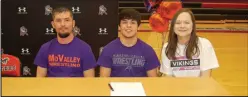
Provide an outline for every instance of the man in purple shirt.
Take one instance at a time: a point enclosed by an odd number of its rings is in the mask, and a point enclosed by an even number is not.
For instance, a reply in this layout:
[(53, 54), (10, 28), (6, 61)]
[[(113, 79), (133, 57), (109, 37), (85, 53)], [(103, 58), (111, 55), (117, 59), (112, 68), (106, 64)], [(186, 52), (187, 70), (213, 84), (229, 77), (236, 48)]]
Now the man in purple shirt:
[(94, 77), (94, 69), (96, 65), (96, 61), (91, 49), (91, 48), (87, 43), (82, 40), (81, 40), (73, 35), (73, 28), (75, 25), (75, 20), (73, 20), (73, 16), (72, 11), (67, 8), (63, 7), (59, 7), (55, 9), (54, 9), (52, 13), (53, 20), (51, 23), (54, 29), (56, 30), (57, 34), (57, 38), (53, 39), (50, 41), (42, 45), (33, 63), (37, 65), (37, 77)]
[(160, 63), (152, 47), (147, 44), (138, 38), (137, 37), (137, 31), (141, 21), (141, 17), (138, 11), (137, 11), (133, 9), (125, 9), (120, 12), (119, 17), (119, 21), (120, 37), (114, 40), (105, 46), (99, 58), (98, 59), (97, 64), (100, 65), (100, 76), (103, 77), (157, 77), (157, 70), (160, 65)]

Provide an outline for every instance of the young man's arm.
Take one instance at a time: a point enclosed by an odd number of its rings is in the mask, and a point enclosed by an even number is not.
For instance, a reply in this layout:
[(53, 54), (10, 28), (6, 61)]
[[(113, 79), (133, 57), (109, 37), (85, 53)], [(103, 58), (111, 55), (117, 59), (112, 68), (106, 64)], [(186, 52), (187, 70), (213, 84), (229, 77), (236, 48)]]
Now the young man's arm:
[(150, 77), (158, 77), (157, 70), (159, 68), (155, 68), (153, 69), (152, 69), (148, 71), (147, 72), (147, 76)]
[(158, 77), (158, 70), (157, 72), (159, 65), (160, 67), (160, 63), (156, 54), (152, 47), (147, 48), (147, 51), (145, 51), (146, 62), (145, 67), (147, 71), (148, 72), (146, 72), (148, 77)]
[(107, 68), (107, 67), (100, 66), (100, 77), (110, 77), (111, 72), (111, 68)]

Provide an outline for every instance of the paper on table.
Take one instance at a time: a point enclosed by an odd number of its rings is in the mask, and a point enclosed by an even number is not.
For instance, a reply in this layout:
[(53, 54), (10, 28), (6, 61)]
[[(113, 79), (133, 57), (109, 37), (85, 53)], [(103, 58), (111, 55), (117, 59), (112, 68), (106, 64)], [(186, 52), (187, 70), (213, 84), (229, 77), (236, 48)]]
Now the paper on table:
[(111, 82), (110, 84), (112, 87), (114, 91), (111, 91), (111, 96), (146, 96), (144, 89), (141, 82)]

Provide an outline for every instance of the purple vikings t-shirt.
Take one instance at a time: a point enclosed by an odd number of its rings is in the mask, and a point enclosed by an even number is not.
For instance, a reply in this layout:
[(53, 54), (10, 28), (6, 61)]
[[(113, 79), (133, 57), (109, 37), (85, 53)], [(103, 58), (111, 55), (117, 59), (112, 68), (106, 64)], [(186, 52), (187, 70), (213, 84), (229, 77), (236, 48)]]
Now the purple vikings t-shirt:
[(120, 38), (118, 38), (116, 39), (105, 46), (99, 58), (98, 59), (97, 64), (104, 67), (111, 68), (111, 77), (147, 77), (147, 71), (148, 71), (157, 67), (160, 66), (160, 63), (157, 57), (155, 52), (152, 48), (152, 47), (147, 44), (139, 39), (135, 45), (131, 47), (127, 47), (122, 44), (120, 40)]
[(35, 58), (34, 63), (35, 64), (41, 67), (46, 68), (47, 68), (47, 76), (50, 77), (83, 77), (83, 71), (93, 68), (96, 66), (96, 61), (91, 49), (91, 48), (88, 44), (76, 37), (74, 37), (73, 41), (68, 44), (60, 44), (57, 40), (57, 38), (54, 39), (42, 45), (40, 49)]

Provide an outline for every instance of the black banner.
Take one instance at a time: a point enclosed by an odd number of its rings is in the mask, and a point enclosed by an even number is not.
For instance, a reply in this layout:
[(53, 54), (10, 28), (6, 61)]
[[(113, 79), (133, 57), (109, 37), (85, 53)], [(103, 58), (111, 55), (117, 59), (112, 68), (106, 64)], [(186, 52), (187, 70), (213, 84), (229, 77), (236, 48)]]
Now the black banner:
[[(56, 37), (55, 29), (52, 28), (51, 23), (52, 18), (51, 13), (52, 9), (58, 6), (65, 6), (71, 9), (74, 15), (74, 18), (76, 22), (76, 26), (74, 29), (74, 33), (80, 38), (86, 42), (90, 45), (93, 51), (96, 58), (97, 59), (99, 55), (100, 48), (108, 43), (114, 39), (118, 37), (118, 0), (2, 0), (1, 3), (2, 10), (1, 14), (2, 30), (2, 47), (5, 54), (13, 55), (19, 58), (21, 62), (21, 71), (22, 76), (36, 76), (36, 67), (33, 63), (35, 57), (42, 44), (51, 40)], [(95, 73), (98, 74), (98, 71)]]

